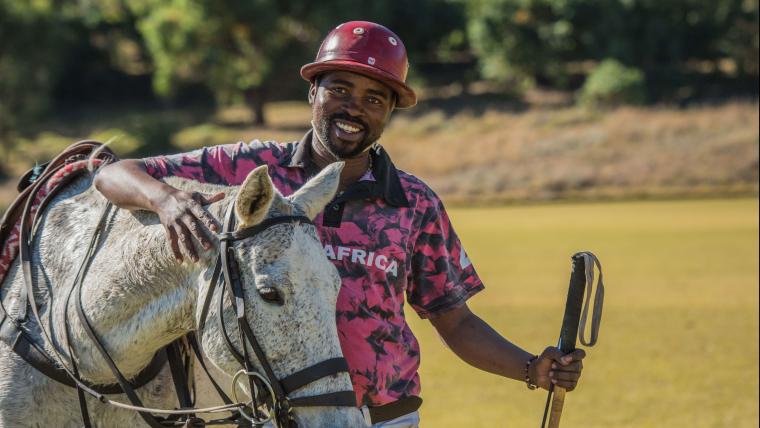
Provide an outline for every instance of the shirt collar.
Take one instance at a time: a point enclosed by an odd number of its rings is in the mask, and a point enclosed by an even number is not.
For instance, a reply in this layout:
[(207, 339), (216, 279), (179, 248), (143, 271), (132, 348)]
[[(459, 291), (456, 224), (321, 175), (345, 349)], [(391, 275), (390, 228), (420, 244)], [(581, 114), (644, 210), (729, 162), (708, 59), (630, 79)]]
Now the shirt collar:
[[(372, 158), (372, 171), (375, 181), (360, 181), (361, 186), (366, 186), (369, 196), (383, 199), (387, 204), (397, 207), (410, 207), (399, 178), (398, 171), (385, 150), (377, 143), (371, 148), (369, 153)], [(288, 167), (295, 167), (304, 169), (310, 175), (317, 172), (316, 166), (310, 158), (310, 148), (313, 132), (311, 128), (299, 141), (295, 142), (290, 155), (283, 158), (281, 165)]]
[(281, 162), (281, 165), (289, 167), (294, 167), (305, 168), (313, 165), (310, 156), (310, 144), (312, 137), (313, 129), (310, 129), (299, 141), (295, 142), (294, 147), (289, 156), (285, 156)]

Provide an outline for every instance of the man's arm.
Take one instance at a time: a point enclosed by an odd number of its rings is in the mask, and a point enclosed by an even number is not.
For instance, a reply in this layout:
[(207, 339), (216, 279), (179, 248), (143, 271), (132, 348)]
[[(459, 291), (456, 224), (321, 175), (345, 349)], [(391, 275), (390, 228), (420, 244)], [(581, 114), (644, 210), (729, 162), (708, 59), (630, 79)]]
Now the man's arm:
[[(465, 304), (430, 320), (447, 346), (465, 362), (480, 369), (516, 380), (524, 381), (526, 364), (534, 356), (504, 338), (475, 314)], [(582, 368), (582, 360), (586, 353), (579, 349), (565, 356), (557, 347), (547, 347), (538, 358), (529, 366), (529, 375), (532, 382), (547, 390), (552, 382), (570, 391), (576, 387)]]
[(118, 207), (131, 210), (140, 209), (155, 212), (164, 226), (170, 239), (172, 251), (178, 260), (183, 260), (183, 251), (194, 261), (198, 260), (197, 252), (192, 240), (197, 241), (202, 247), (208, 249), (211, 245), (207, 231), (219, 231), (218, 222), (201, 206), (223, 199), (224, 194), (206, 195), (199, 192), (185, 192), (164, 183), (148, 174), (142, 160), (130, 159), (107, 165), (97, 175), (93, 184), (104, 196)]

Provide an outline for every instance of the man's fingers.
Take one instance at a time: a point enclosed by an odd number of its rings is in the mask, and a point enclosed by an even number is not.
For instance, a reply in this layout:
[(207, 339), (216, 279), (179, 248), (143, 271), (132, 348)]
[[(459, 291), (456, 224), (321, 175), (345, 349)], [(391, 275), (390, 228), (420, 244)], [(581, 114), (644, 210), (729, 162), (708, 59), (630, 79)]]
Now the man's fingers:
[(219, 192), (218, 194), (212, 195), (208, 198), (206, 198), (206, 204), (215, 203), (213, 202), (218, 202), (224, 199), (226, 195), (222, 192)]
[(543, 358), (549, 359), (561, 363), (561, 359), (564, 355), (560, 349), (555, 347), (547, 347), (543, 352), (541, 356)]
[(203, 205), (207, 205), (221, 200), (225, 197), (225, 193), (221, 192), (212, 195), (199, 192), (193, 192), (193, 199), (194, 199)]
[(181, 253), (178, 241), (178, 236), (176, 232), (173, 227), (165, 227), (170, 243), (172, 251), (176, 259), (181, 262), (183, 259), (182, 253)]
[[(220, 229), (220, 226), (217, 220), (204, 209), (202, 205), (205, 202), (195, 200), (199, 203), (191, 205), (192, 214), (200, 220), (207, 229), (217, 233)], [(213, 196), (215, 197), (220, 195), (223, 197), (224, 193), (219, 194)]]
[(576, 361), (565, 366), (564, 366), (555, 362), (551, 366), (552, 370), (571, 372), (578, 372), (582, 371), (583, 366), (581, 361)]
[(191, 234), (186, 224), (180, 224), (178, 233), (180, 246), (183, 248), (193, 261), (198, 261), (198, 257), (194, 246), (192, 240)]
[(198, 219), (193, 216), (188, 214), (184, 219), (192, 235), (201, 245), (206, 251), (211, 248), (210, 240), (207, 234), (206, 229)]
[(586, 354), (582, 349), (576, 349), (576, 350), (561, 357), (560, 362), (565, 365), (572, 363), (574, 361), (580, 361), (585, 358)]
[(548, 347), (542, 355), (551, 359), (565, 366), (574, 362), (575, 361), (580, 361), (585, 358), (586, 354), (582, 349), (577, 349), (567, 354), (563, 354), (561, 350), (555, 347)]
[(555, 347), (547, 347), (541, 355), (541, 359), (547, 362), (550, 367), (548, 375), (551, 383), (570, 391), (575, 389), (579, 380), (583, 366), (582, 361), (585, 356), (585, 351), (578, 349), (570, 353), (565, 354), (559, 349)]
[(584, 350), (582, 349), (577, 349), (572, 353), (574, 361), (579, 361), (585, 358), (586, 356), (586, 354)]

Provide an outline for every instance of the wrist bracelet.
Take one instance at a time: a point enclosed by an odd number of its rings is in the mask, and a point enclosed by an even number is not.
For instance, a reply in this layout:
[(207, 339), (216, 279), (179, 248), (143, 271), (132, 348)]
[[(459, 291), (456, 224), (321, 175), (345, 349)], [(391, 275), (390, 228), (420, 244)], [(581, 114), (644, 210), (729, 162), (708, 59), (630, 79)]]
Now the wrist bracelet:
[(534, 383), (531, 381), (530, 376), (529, 369), (533, 362), (534, 362), (538, 359), (538, 355), (534, 355), (526, 362), (525, 369), (525, 381), (528, 389), (530, 390), (534, 390), (538, 388), (538, 386)]

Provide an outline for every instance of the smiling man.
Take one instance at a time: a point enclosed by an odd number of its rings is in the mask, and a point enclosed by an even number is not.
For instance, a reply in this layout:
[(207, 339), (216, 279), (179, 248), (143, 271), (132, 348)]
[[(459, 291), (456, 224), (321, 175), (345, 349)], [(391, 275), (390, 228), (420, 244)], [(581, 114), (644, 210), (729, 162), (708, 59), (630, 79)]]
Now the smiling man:
[(209, 233), (218, 231), (218, 226), (201, 205), (218, 200), (224, 195), (189, 194), (169, 186), (157, 179), (171, 175), (227, 185), (239, 185), (251, 169), (266, 163), (275, 186), (285, 195), (291, 194), (327, 164), (344, 160), (338, 195), (315, 220), (327, 256), (337, 268), (343, 281), (336, 308), (337, 327), (357, 398), (368, 423), (376, 427), (418, 427), (421, 386), (419, 376), (420, 348), (406, 321), (405, 302), (422, 318), (428, 318), (453, 353), (477, 368), (526, 383), (529, 388), (548, 388), (553, 383), (572, 391), (579, 378), (585, 353), (580, 350), (564, 356), (557, 348), (548, 347), (537, 357), (504, 338), (468, 309), (466, 301), (484, 287), (452, 227), (441, 201), (420, 179), (396, 169), (387, 153), (378, 142), (394, 109), (414, 107), (417, 95), (405, 84), (408, 66), (406, 50), (400, 38), (382, 25), (357, 20), (339, 25), (324, 39), (315, 61), (302, 67), (300, 75), (310, 83), (308, 99), (312, 107), (312, 127), (300, 141), (287, 144), (255, 141), (205, 148), (189, 153), (118, 162), (103, 169), (96, 179), (96, 187), (109, 199), (122, 208), (151, 210), (158, 213), (176, 257), (197, 260), (196, 245), (210, 247)]

